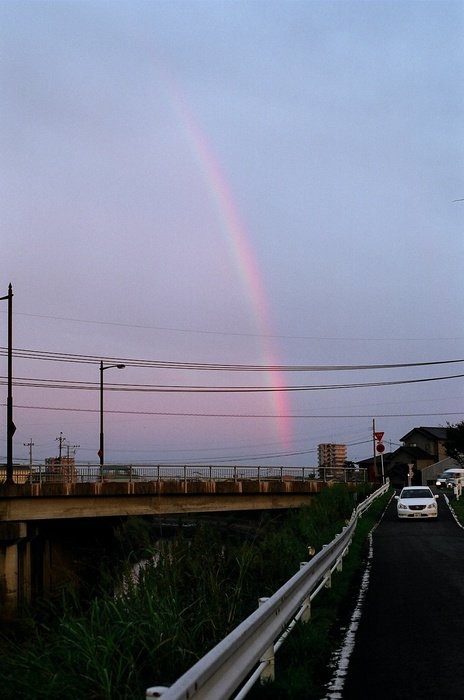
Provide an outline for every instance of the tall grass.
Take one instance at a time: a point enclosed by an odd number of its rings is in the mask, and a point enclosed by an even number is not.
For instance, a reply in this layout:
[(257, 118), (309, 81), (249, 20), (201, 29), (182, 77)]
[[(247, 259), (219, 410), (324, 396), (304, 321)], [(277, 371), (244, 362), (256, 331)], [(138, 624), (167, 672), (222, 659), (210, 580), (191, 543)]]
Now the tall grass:
[(0, 639), (0, 686), (2, 700), (28, 698), (118, 700), (142, 698), (147, 686), (171, 683), (254, 609), (260, 596), (270, 594), (298, 570), (300, 560), (307, 558), (307, 545), (319, 548), (330, 541), (350, 514), (354, 505), (353, 494), (343, 486), (322, 491), (311, 508), (261, 518), (246, 537), (226, 537), (210, 524), (199, 524), (188, 538), (181, 532), (173, 539), (151, 546), (144, 527), (137, 523), (129, 525), (133, 537), (120, 537), (133, 555), (125, 558), (132, 562), (137, 548), (150, 558), (141, 571), (138, 583), (126, 575), (124, 587), (119, 580), (116, 593), (106, 590), (85, 605), (76, 595), (64, 594), (60, 601), (47, 605), (26, 622), (21, 635), (5, 634)]

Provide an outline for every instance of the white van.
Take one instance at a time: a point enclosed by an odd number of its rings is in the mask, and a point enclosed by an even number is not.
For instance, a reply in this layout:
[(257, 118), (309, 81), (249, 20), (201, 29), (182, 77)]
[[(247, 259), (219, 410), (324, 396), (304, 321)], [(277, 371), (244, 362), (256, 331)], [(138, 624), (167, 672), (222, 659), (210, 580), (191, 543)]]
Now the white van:
[(436, 483), (436, 488), (453, 488), (457, 485), (461, 485), (461, 487), (464, 487), (464, 469), (456, 468), (450, 468), (445, 470), (442, 475), (437, 478)]

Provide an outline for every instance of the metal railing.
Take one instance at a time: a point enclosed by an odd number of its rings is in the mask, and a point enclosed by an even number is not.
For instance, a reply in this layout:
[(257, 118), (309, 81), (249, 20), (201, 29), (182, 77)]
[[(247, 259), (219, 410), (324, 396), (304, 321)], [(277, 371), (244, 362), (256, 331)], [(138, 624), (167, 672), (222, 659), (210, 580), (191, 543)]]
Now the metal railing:
[[(32, 482), (37, 483), (94, 483), (100, 481), (145, 481), (178, 480), (188, 481), (203, 480), (230, 480), (237, 481), (245, 479), (250, 480), (290, 480), (301, 481), (314, 480), (326, 482), (367, 482), (367, 470), (354, 468), (338, 469), (321, 468), (304, 466), (289, 467), (285, 466), (201, 465), (170, 465), (158, 464), (150, 465), (108, 464), (103, 467), (93, 464), (64, 464), (51, 467), (44, 465), (34, 465), (30, 467), (15, 467), (13, 479), (18, 483)], [(0, 483), (6, 478), (0, 466)]]
[(388, 481), (355, 508), (346, 527), (309, 562), (302, 563), (300, 570), (275, 593), (269, 598), (261, 600), (259, 608), (247, 618), (170, 687), (158, 686), (146, 689), (146, 698), (162, 698), (166, 700), (227, 700), (232, 697), (238, 700), (244, 698), (256, 681), (274, 679), (274, 655), (299, 619), (309, 622), (312, 601), (323, 587), (330, 587), (332, 572), (342, 569), (342, 562), (349, 548), (359, 519), (376, 498), (386, 493), (389, 487)]

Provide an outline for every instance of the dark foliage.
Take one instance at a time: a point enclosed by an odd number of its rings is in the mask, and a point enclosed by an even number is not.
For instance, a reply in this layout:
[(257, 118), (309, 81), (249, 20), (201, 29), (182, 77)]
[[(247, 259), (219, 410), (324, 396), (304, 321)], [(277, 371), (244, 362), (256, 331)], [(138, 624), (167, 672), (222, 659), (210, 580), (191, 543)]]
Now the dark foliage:
[(456, 460), (460, 464), (464, 467), (464, 420), (456, 424), (448, 424), (447, 429), (447, 438), (445, 442), (445, 448), (448, 456)]

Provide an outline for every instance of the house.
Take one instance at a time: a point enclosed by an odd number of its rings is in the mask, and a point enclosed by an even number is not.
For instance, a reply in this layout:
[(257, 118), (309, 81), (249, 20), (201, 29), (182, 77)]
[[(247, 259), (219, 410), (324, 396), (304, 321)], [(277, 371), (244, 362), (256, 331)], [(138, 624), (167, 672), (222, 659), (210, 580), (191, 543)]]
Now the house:
[(427, 453), (435, 457), (435, 461), (439, 461), (447, 457), (445, 446), (448, 431), (446, 427), (420, 427), (413, 429), (399, 440), (406, 446), (415, 446), (421, 448)]
[[(381, 455), (376, 455), (375, 459), (372, 457), (362, 460), (357, 463), (361, 469), (367, 469), (367, 481), (374, 483), (382, 483), (382, 478), (386, 473), (389, 467), (393, 452), (385, 452)], [(383, 462), (383, 475), (382, 474), (382, 460)]]
[(411, 471), (412, 476), (411, 485), (420, 485), (427, 482), (425, 470), (430, 466), (445, 459), (447, 455), (445, 447), (447, 436), (447, 428), (441, 427), (418, 427), (411, 430), (400, 439), (403, 444), (392, 454), (386, 473), (392, 485), (398, 488), (409, 484), (408, 475)]
[[(383, 464), (384, 476), (389, 478), (393, 487), (400, 488), (408, 484), (408, 475), (411, 469), (412, 478), (410, 482), (414, 485), (426, 484), (432, 478), (427, 470), (430, 466), (438, 463), (447, 458), (445, 443), (447, 436), (447, 428), (439, 427), (418, 427), (411, 430), (400, 439), (402, 444), (396, 451), (383, 453)], [(382, 465), (380, 455), (359, 461), (359, 467), (367, 469), (369, 482), (382, 482)]]

